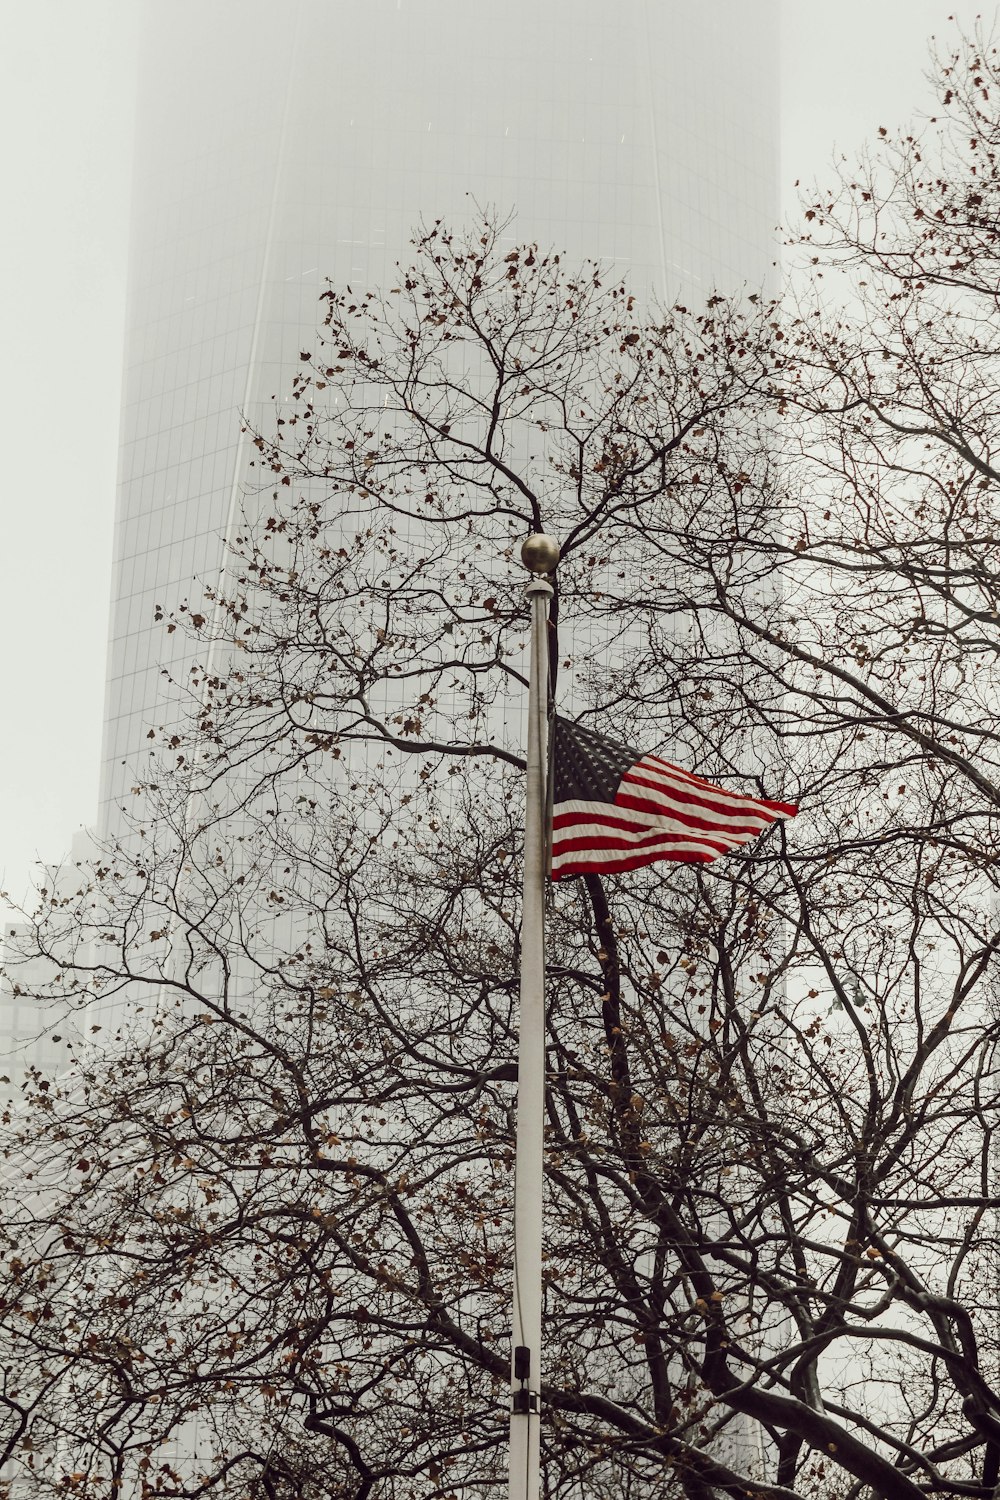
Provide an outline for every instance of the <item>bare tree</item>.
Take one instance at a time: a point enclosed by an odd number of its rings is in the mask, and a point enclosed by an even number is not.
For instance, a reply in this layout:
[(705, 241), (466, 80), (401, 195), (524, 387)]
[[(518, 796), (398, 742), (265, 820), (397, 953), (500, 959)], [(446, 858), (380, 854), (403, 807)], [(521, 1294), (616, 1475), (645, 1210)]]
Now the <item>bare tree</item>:
[(222, 590), (162, 613), (196, 642), (189, 726), (165, 728), (128, 837), (35, 921), (34, 947), (60, 963), (60, 987), (106, 1031), (61, 1082), (34, 1077), (8, 1123), (4, 1331), (14, 1351), (2, 1393), (17, 1483), (42, 1493), (346, 1497), (470, 1496), (502, 1489), (506, 1415), (524, 613), (513, 545), (541, 527), (563, 542), (553, 632), (557, 700), (600, 730), (751, 790), (801, 801), (798, 821), (707, 870), (677, 866), (564, 882), (551, 895), (548, 1042), (544, 1460), (548, 1495), (890, 1499), (997, 1495), (1000, 1460), (996, 1130), (998, 882), (997, 311), (997, 59), (975, 39), (941, 65), (942, 115), (924, 134), (891, 142), (808, 214), (797, 307), (723, 301), (648, 317), (595, 266), (577, 274), (489, 222), (466, 238), (431, 224), (386, 295), (328, 292), (324, 326), (274, 432), (256, 434), (261, 480)]

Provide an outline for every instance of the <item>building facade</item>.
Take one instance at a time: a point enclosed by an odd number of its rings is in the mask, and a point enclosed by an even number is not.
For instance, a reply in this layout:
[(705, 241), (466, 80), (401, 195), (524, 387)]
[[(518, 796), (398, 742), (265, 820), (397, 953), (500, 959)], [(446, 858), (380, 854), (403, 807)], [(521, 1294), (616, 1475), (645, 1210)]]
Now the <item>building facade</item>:
[[(218, 581), (244, 499), (253, 451), (242, 422), (268, 427), (272, 402), (283, 400), (322, 319), (320, 296), (327, 286), (388, 286), (418, 224), (442, 218), (458, 231), (488, 209), (509, 220), (509, 239), (605, 262), (651, 302), (768, 285), (774, 274), (778, 216), (778, 0), (707, 0), (699, 6), (675, 0), (516, 0), (488, 9), (477, 0), (260, 0), (144, 0), (122, 416), (101, 792), (101, 830), (114, 833), (145, 770), (149, 732), (178, 712), (163, 672), (183, 681), (187, 642), (156, 619)], [(57, 1076), (100, 1026), (30, 1004), (12, 980), (1, 994), (9, 1092), (16, 1097), (33, 1067)], [(195, 1429), (170, 1445), (175, 1463), (188, 1463), (199, 1442)], [(23, 975), (25, 992), (49, 983), (51, 969), (37, 965)], [(0, 939), (11, 958), (24, 934), (15, 928)]]
[(299, 0), (277, 8), (256, 0), (178, 0), (168, 8), (147, 0), (143, 25), (120, 466), (102, 775), (101, 822), (111, 830), (143, 770), (147, 731), (173, 714), (162, 669), (183, 680), (185, 642), (154, 618), (215, 582), (243, 499), (250, 448), (240, 420), (262, 421), (290, 383), (322, 317), (318, 298), (327, 285), (385, 286), (417, 223), (441, 217), (458, 230), (486, 207), (511, 218), (508, 235), (565, 251), (570, 259), (599, 258), (629, 277), (638, 294), (666, 301), (767, 284), (773, 274), (778, 216), (778, 17), (776, 0), (713, 0), (698, 7), (675, 0), (625, 0), (613, 8), (594, 0), (513, 0), (499, 11), (464, 0)]

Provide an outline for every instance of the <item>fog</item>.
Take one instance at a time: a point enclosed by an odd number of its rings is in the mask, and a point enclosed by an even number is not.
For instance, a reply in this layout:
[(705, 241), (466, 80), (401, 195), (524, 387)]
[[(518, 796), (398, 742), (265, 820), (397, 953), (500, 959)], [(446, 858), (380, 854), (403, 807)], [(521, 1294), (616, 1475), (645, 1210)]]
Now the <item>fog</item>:
[[(35, 0), (31, 7), (2, 0), (5, 41), (0, 69), (6, 167), (0, 360), (5, 437), (3, 578), (0, 592), (6, 713), (0, 744), (0, 861), (4, 886), (16, 897), (26, 888), (33, 859), (59, 859), (76, 828), (95, 819), (107, 652), (108, 604), (123, 335), (137, 4), (132, 0)], [(849, 155), (882, 124), (890, 127), (932, 106), (924, 75), (931, 32), (946, 46), (955, 29), (950, 14), (968, 28), (981, 7), (914, 0), (844, 0), (835, 8), (814, 0), (782, 0), (781, 180), (786, 216), (795, 212), (795, 180), (823, 179), (835, 151)], [(204, 0), (205, 4), (240, 15), (240, 0)], [(497, 14), (475, 0), (486, 26)]]

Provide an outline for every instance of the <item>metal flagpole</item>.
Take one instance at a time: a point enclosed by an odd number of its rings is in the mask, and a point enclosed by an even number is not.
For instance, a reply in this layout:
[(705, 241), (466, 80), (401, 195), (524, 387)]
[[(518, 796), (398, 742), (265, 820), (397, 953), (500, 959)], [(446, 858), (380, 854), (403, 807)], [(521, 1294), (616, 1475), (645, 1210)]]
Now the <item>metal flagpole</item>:
[[(528, 709), (525, 829), (520, 982), (514, 1205), (514, 1268), (509, 1485), (509, 1500), (540, 1500), (540, 1441), (541, 1305), (544, 1069), (544, 926), (548, 668), (548, 606), (554, 590), (546, 578), (535, 576), (525, 589), (531, 608), (531, 648)], [(522, 545), (522, 562), (536, 575), (554, 571), (560, 552), (553, 539), (536, 533)]]

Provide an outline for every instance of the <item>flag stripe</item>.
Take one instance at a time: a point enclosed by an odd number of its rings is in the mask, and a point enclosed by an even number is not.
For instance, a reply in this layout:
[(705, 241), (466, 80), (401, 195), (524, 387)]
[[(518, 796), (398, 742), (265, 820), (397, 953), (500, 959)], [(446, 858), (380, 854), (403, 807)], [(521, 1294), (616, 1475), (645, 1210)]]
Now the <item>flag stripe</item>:
[(552, 878), (557, 879), (588, 873), (624, 873), (656, 862), (665, 861), (708, 864), (718, 857), (712, 853), (687, 851), (677, 848), (666, 848), (655, 852), (610, 853), (606, 850), (595, 851), (590, 857), (579, 855), (570, 862), (564, 862), (558, 867), (553, 863)]
[(568, 830), (590, 826), (625, 833), (633, 831), (635, 836), (647, 833), (660, 837), (676, 837), (684, 839), (698, 839), (700, 834), (712, 834), (721, 848), (734, 838), (746, 833), (752, 837), (761, 830), (759, 824), (750, 828), (721, 828), (703, 821), (686, 819), (680, 811), (668, 817), (659, 813), (652, 815), (645, 809), (617, 801), (613, 804), (565, 801), (556, 805), (553, 811), (553, 830), (559, 832), (560, 843), (573, 836)]
[(755, 837), (755, 833), (748, 833), (737, 838), (715, 839), (704, 836), (683, 837), (674, 833), (655, 831), (625, 833), (618, 829), (604, 825), (590, 824), (561, 833), (554, 851), (554, 858), (561, 858), (563, 854), (589, 848), (628, 849), (657, 846), (708, 850), (716, 857)]
[(759, 833), (777, 819), (773, 815), (755, 816), (746, 809), (740, 808), (733, 814), (704, 808), (702, 804), (694, 804), (689, 808), (657, 798), (637, 796), (626, 790), (618, 794), (614, 805), (618, 808), (632, 810), (651, 820), (657, 820), (664, 817), (685, 827), (717, 830), (736, 834), (743, 832)]
[(645, 786), (667, 797), (723, 811), (745, 808), (758, 816), (766, 810), (772, 811), (775, 817), (794, 816), (797, 810), (793, 804), (755, 798), (731, 792), (669, 766), (657, 757), (645, 757), (622, 776), (622, 782)]
[(592, 859), (603, 860), (608, 869), (620, 867), (619, 855), (636, 856), (635, 863), (648, 863), (659, 857), (704, 862), (710, 861), (754, 839), (763, 830), (759, 828), (714, 837), (649, 828), (626, 833), (613, 821), (578, 823), (571, 821), (568, 827), (561, 821), (554, 833), (552, 847), (552, 878), (594, 867)]

